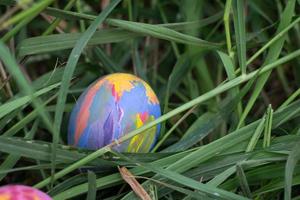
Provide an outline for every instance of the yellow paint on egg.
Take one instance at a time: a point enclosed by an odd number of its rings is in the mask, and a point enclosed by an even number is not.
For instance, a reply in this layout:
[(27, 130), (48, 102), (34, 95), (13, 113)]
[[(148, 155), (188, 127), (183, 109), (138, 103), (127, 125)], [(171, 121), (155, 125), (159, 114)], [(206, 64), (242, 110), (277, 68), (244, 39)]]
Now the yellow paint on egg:
[(157, 97), (151, 88), (147, 83), (143, 81), (144, 86), (146, 90), (146, 95), (150, 101), (150, 103), (155, 104), (159, 104), (159, 101)]
[(134, 81), (141, 81), (146, 91), (146, 95), (151, 103), (154, 104), (159, 104), (158, 98), (157, 97), (150, 86), (144, 81), (130, 74), (122, 73), (114, 73), (116, 74), (112, 74), (104, 78), (107, 81), (112, 85), (113, 85), (115, 91), (118, 97), (121, 97), (123, 93), (123, 92), (127, 91), (128, 93), (134, 86)]
[(124, 91), (129, 91), (134, 87), (133, 82), (134, 81), (138, 79), (134, 76), (130, 74), (120, 73), (116, 73), (109, 76), (106, 76), (104, 79), (110, 83), (114, 88), (114, 92), (116, 93), (118, 97), (121, 97)]
[[(148, 152), (154, 139), (156, 131), (156, 127), (155, 126), (135, 136), (131, 139), (129, 144), (128, 147), (128, 152)], [(144, 125), (142, 120), (139, 114), (137, 114), (136, 117), (136, 128), (139, 128)], [(146, 122), (145, 124), (151, 121), (155, 120), (154, 116), (150, 116)], [(151, 140), (151, 142), (147, 141), (150, 140)]]
[(10, 194), (0, 194), (0, 200), (10, 200), (11, 199), (10, 196), (11, 198)]

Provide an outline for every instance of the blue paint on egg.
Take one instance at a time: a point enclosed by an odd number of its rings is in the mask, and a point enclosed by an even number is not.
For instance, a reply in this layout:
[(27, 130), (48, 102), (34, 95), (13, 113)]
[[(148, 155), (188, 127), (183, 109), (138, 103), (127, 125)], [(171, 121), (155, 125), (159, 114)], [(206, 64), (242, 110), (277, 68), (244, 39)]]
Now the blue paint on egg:
[[(91, 149), (95, 150), (107, 145), (134, 130), (156, 119), (161, 116), (161, 111), (159, 102), (154, 92), (148, 84), (134, 75), (122, 73), (115, 73), (99, 79), (92, 84), (79, 98), (71, 114), (68, 133), (68, 144), (81, 148)], [(115, 150), (122, 152), (149, 152), (156, 142), (160, 131), (160, 125), (157, 125), (115, 147)]]

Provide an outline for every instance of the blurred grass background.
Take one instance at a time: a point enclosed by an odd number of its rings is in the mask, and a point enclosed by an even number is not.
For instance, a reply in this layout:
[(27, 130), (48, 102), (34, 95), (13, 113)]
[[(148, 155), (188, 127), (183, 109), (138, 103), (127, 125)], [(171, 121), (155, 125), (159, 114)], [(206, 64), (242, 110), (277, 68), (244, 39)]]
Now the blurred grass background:
[[(50, 194), (55, 199), (133, 199), (138, 198), (119, 173), (117, 166), (126, 166), (153, 199), (299, 199), (300, 169), (298, 162), (300, 155), (300, 127), (299, 123), (300, 105), (299, 97), (300, 73), (300, 33), (299, 0), (216, 0), (212, 1), (196, 0), (102, 0), (98, 1), (72, 0), (66, 1), (44, 0), (1, 0), (0, 5), (0, 105), (0, 184), (19, 183), (35, 186)], [(99, 77), (114, 72), (132, 73), (147, 81), (158, 95), (163, 113), (162, 117), (121, 138), (121, 142), (157, 124), (162, 123), (161, 136), (152, 152), (144, 154), (120, 154), (111, 150), (111, 145), (94, 152), (85, 151), (65, 146), (69, 114), (77, 98), (86, 87)]]

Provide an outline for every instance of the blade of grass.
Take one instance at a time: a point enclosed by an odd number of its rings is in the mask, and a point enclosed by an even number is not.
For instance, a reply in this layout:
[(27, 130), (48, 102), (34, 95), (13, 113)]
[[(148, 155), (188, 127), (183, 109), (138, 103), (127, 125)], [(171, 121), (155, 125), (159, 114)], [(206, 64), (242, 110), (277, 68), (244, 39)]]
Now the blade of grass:
[(236, 76), (233, 62), (230, 56), (220, 51), (217, 51), (218, 54), (220, 58), (223, 63), (228, 79), (229, 80), (231, 80), (235, 78)]
[[(164, 177), (186, 186), (197, 190), (202, 193), (208, 195), (209, 197), (213, 197), (217, 199), (248, 199), (233, 193), (225, 191), (226, 190), (221, 190), (215, 187), (201, 183), (182, 175), (173, 171), (164, 169), (153, 165), (139, 162), (133, 159), (130, 159), (121, 154), (116, 152), (111, 152), (114, 154), (124, 159), (133, 163), (137, 163), (141, 166), (146, 169), (154, 172)], [(125, 199), (127, 198), (122, 198)]]
[(96, 176), (94, 172), (90, 171), (88, 171), (88, 189), (87, 200), (95, 200), (96, 198)]
[(159, 200), (157, 190), (157, 186), (153, 184), (151, 186), (150, 184), (149, 191), (149, 195), (151, 198), (151, 200)]
[(55, 135), (55, 130), (52, 125), (51, 118), (48, 112), (45, 110), (41, 100), (37, 97), (35, 97), (33, 89), (24, 76), (15, 60), (10, 53), (8, 49), (4, 44), (0, 42), (0, 57), (3, 61), (3, 62), (6, 66), (6, 68), (15, 79), (16, 80), (19, 87), (26, 95), (29, 95), (35, 108), (36, 108), (43, 122), (45, 123), (46, 127), (49, 131), (50, 132)]
[[(248, 132), (247, 134), (241, 134), (240, 135), (238, 131), (235, 131), (230, 134), (225, 136), (220, 139), (213, 142), (193, 152), (169, 166), (168, 169), (175, 170), (180, 173), (181, 172), (186, 171), (200, 163), (206, 160), (215, 154), (219, 152), (221, 152), (227, 149), (231, 146), (235, 144), (239, 144), (242, 141), (249, 139), (251, 133), (252, 136), (252, 132)], [(280, 125), (282, 119), (276, 119), (276, 126)], [(258, 120), (256, 123), (252, 123), (251, 125), (253, 126), (257, 126)], [(284, 117), (285, 119), (285, 116), (281, 116), (279, 117)], [(295, 117), (295, 112), (294, 115)], [(274, 120), (275, 122), (275, 117)]]
[(99, 47), (94, 47), (96, 48), (93, 48), (95, 55), (100, 59), (102, 63), (104, 68), (108, 70), (107, 71), (111, 73), (118, 72), (122, 72), (123, 70), (119, 67), (117, 65), (113, 60), (114, 59), (110, 59), (108, 55)]
[[(158, 2), (158, 5), (157, 5), (162, 19), (163, 23), (168, 23), (168, 20), (165, 13), (163, 8), (160, 2)], [(178, 47), (174, 41), (171, 41), (171, 45), (175, 56), (176, 56), (177, 60), (180, 56), (180, 52), (178, 48)]]
[[(21, 107), (31, 102), (32, 101), (32, 97), (29, 95), (21, 97), (20, 97), (14, 100), (4, 104), (0, 106), (0, 119), (4, 117), (4, 116)], [(60, 86), (60, 83), (57, 83), (44, 88), (38, 91), (33, 94), (34, 97), (38, 97), (45, 94), (54, 89)]]
[[(283, 189), (285, 186), (285, 180), (282, 178), (278, 178), (280, 179), (275, 180), (268, 184), (262, 187), (254, 192), (254, 195), (259, 196), (268, 193), (275, 192), (273, 191), (280, 192), (277, 190)], [(300, 175), (294, 175), (293, 177), (292, 186), (295, 186), (300, 184)], [(297, 200), (297, 197), (296, 199), (292, 198), (294, 199), (292, 200)]]
[(2, 0), (1, 2), (0, 0), (0, 5), (8, 5), (6, 6), (10, 5), (13, 5), (17, 3), (16, 0)]
[[(61, 19), (57, 18), (51, 23), (52, 24), (48, 27), (49, 28), (42, 33), (42, 36), (51, 34), (61, 21)], [(77, 0), (70, 0), (64, 8), (64, 10), (70, 10), (72, 8), (74, 4)]]
[(249, 186), (246, 176), (242, 167), (240, 163), (239, 162), (236, 166), (236, 170), (237, 176), (239, 180), (241, 188), (245, 196), (249, 198), (250, 199), (252, 199), (252, 196)]
[(73, 164), (72, 164), (58, 172), (53, 175), (53, 177), (50, 177), (34, 185), (34, 187), (39, 188), (41, 188), (45, 186), (50, 183), (50, 182), (62, 177), (72, 171), (79, 168), (81, 166), (92, 161), (100, 156), (105, 154), (105, 153), (109, 152), (109, 148), (105, 147), (96, 151), (97, 153), (98, 154), (93, 153), (86, 157), (85, 157), (78, 161)]
[(222, 102), (218, 112), (213, 113), (209, 112), (205, 113), (198, 118), (186, 132), (183, 136), (179, 141), (172, 145), (170, 145), (166, 148), (161, 151), (164, 152), (173, 152), (185, 150), (191, 147), (199, 142), (203, 139), (210, 133), (218, 127), (230, 114), (235, 106), (234, 103), (228, 101), (229, 99), (226, 100)]
[(271, 132), (273, 116), (273, 110), (271, 106), (272, 105), (269, 105), (267, 110), (266, 117), (266, 121), (264, 129), (264, 138), (263, 147), (265, 148), (270, 146), (271, 136)]
[[(163, 113), (167, 113), (169, 108), (169, 99), (172, 94), (176, 89), (179, 85), (185, 76), (189, 71), (192, 67), (191, 63), (187, 54), (184, 54), (178, 58), (176, 63), (170, 75), (169, 75), (166, 89), (165, 94), (164, 102)], [(162, 122), (161, 127), (161, 135), (162, 137), (165, 133), (165, 128), (166, 124)]]
[[(58, 34), (46, 36), (39, 36), (26, 39), (22, 41), (17, 47), (19, 57), (22, 56), (41, 53), (49, 52), (66, 49), (69, 49), (73, 47), (78, 39), (81, 37), (82, 33), (66, 33), (64, 34)], [(87, 45), (93, 45), (126, 41), (134, 37), (142, 36), (142, 34), (130, 32), (125, 30), (115, 29), (104, 29), (106, 30), (97, 31), (89, 41)], [(203, 26), (209, 24), (204, 19), (202, 24), (202, 20), (195, 22), (179, 23), (155, 25), (156, 26), (164, 26), (172, 28), (182, 30), (185, 26), (194, 27), (198, 25)]]
[[(233, 55), (228, 55), (220, 51), (217, 51), (218, 54), (224, 66), (228, 79), (229, 80), (231, 80), (235, 78), (236, 77), (234, 64), (233, 61)], [(239, 119), (242, 114), (242, 104), (240, 101), (237, 106), (237, 110), (236, 111)], [(239, 88), (237, 87), (235, 88), (233, 88), (230, 92), (232, 96), (238, 95), (239, 91)], [(234, 126), (235, 125), (231, 126), (234, 127)], [(233, 53), (232, 51), (231, 53)]]
[[(61, 50), (73, 48), (77, 41), (82, 37), (83, 33), (66, 33), (64, 34), (57, 34), (46, 36), (40, 36), (29, 38), (24, 40), (19, 44), (17, 48), (19, 57), (23, 56), (28, 55), (43, 53)], [(89, 40), (87, 45), (95, 45), (108, 43), (112, 43), (124, 41), (137, 36), (137, 34), (128, 32), (129, 31), (125, 31), (118, 29), (108, 29), (96, 31), (94, 35)]]
[(188, 148), (194, 145), (201, 140), (220, 125), (224, 121), (228, 118), (238, 104), (241, 99), (250, 89), (257, 77), (252, 78), (236, 96), (230, 96), (225, 99), (220, 103), (220, 107), (218, 112), (214, 113), (209, 112), (205, 113), (195, 121), (192, 125), (183, 136), (180, 141), (170, 146), (163, 150), (164, 152), (180, 151)]
[(33, 4), (30, 8), (26, 9), (23, 11), (14, 16), (11, 17), (11, 18), (0, 25), (0, 30), (7, 28), (7, 27), (12, 25), (26, 18), (34, 13), (42, 7), (44, 8), (48, 6), (49, 4), (49, 0), (47, 3), (47, 1), (45, 2), (41, 2)]
[[(60, 84), (61, 76), (62, 78), (64, 67), (57, 69), (56, 68), (55, 72), (49, 72), (43, 75), (32, 82), (31, 83), (32, 86), (34, 90), (39, 90), (45, 87), (51, 87), (51, 85), (53, 85), (57, 83)], [(35, 118), (38, 114), (38, 113), (35, 109), (35, 114), (30, 114), (24, 117), (24, 120), (22, 120), (18, 122), (3, 134), (7, 134), (7, 136), (11, 135), (11, 136), (19, 130), (19, 126), (20, 127), (24, 128), (21, 126), (28, 123)], [(7, 123), (17, 116), (21, 108), (20, 106), (19, 108), (11, 112), (1, 119), (0, 124), (0, 133), (4, 128)], [(74, 75), (75, 77), (80, 75), (83, 71), (83, 67), (82, 65), (78, 65), (77, 69)], [(55, 95), (49, 97), (46, 93), (45, 97), (47, 100), (45, 105), (53, 99)], [(21, 97), (21, 93), (19, 93), (14, 96), (14, 98), (19, 98)]]
[(230, 13), (232, 4), (232, 0), (226, 0), (225, 9), (223, 17), (224, 25), (225, 29), (226, 41), (227, 47), (227, 51), (228, 55), (232, 55), (232, 47), (231, 42), (230, 25), (229, 21), (230, 17)]
[(220, 48), (221, 44), (212, 43), (204, 40), (199, 39), (195, 37), (189, 35), (183, 34), (174, 30), (164, 27), (155, 25), (147, 24), (143, 23), (133, 22), (122, 20), (112, 19), (108, 19), (106, 22), (110, 25), (119, 27), (120, 28), (144, 35), (146, 35), (161, 39), (192, 45), (194, 45), (207, 49), (211, 49)]
[[(261, 77), (260, 77), (248, 102), (240, 119), (238, 126), (238, 128), (242, 125), (246, 117), (252, 108), (256, 100), (263, 88), (269, 77), (271, 73), (271, 71), (268, 72)], [(283, 13), (277, 30), (275, 35), (279, 34), (282, 31), (289, 26), (291, 21), (293, 14), (294, 16), (294, 10), (296, 1), (295, 0), (291, 0), (289, 1), (288, 1), (287, 5)], [(285, 40), (287, 38), (283, 37), (282, 37), (271, 44), (272, 48), (269, 51), (263, 65), (264, 66), (275, 61), (279, 56)]]
[[(58, 172), (54, 176), (54, 180), (60, 178), (76, 169), (81, 166), (108, 152), (112, 146), (123, 142), (162, 122), (200, 103), (234, 87), (249, 80), (254, 77), (258, 74), (263, 74), (279, 65), (292, 59), (300, 55), (300, 49), (278, 60), (273, 63), (266, 66), (262, 70), (257, 70), (248, 74), (240, 76), (231, 81), (220, 86), (211, 91), (206, 93), (183, 105), (167, 113), (155, 120), (145, 125), (140, 128), (133, 131), (124, 136), (122, 136), (119, 140), (112, 143), (92, 153), (86, 157)], [(35, 187), (39, 188), (43, 187), (49, 183), (50, 179), (48, 178), (35, 185)], [(188, 163), (198, 162), (200, 160), (194, 158), (191, 160), (188, 159)], [(244, 136), (240, 138), (238, 138), (238, 142), (243, 139)], [(185, 165), (180, 161), (180, 166), (181, 164), (183, 168)], [(177, 162), (175, 166), (179, 165)], [(196, 157), (199, 157), (198, 153)], [(224, 147), (227, 145), (223, 145)]]
[[(80, 1), (76, 1), (76, 8), (79, 13), (83, 13), (82, 10), (82, 2)], [(86, 25), (84, 20), (80, 20), (79, 22), (80, 24), (80, 28), (81, 32), (84, 32), (86, 29)]]
[(133, 66), (134, 70), (133, 70), (135, 74), (139, 77), (140, 77), (147, 82), (148, 82), (145, 69), (144, 70), (142, 62), (141, 57), (138, 50), (139, 49), (138, 45), (139, 45), (138, 41), (133, 39), (131, 42), (131, 51)]
[(120, 173), (123, 179), (129, 184), (132, 189), (140, 199), (145, 200), (151, 200), (151, 198), (144, 188), (143, 188), (135, 178), (133, 174), (125, 167), (118, 167)]
[[(30, 140), (26, 140), (22, 138), (14, 137), (10, 137), (0, 136), (0, 151), (8, 154), (17, 155), (28, 158), (35, 159), (42, 161), (51, 162), (51, 151), (49, 151), (51, 147), (51, 143)], [(88, 153), (79, 152), (72, 150), (67, 146), (59, 146), (57, 149), (58, 154), (56, 160), (57, 163), (65, 163), (69, 164), (78, 160), (86, 156)], [(100, 158), (98, 158), (93, 162), (89, 164), (96, 166), (100, 163), (105, 166), (110, 163)]]
[[(0, 171), (7, 170), (11, 169), (18, 161), (21, 157), (17, 155), (8, 155), (8, 157), (1, 163), (0, 167)], [(26, 133), (24, 139), (29, 139), (29, 140), (33, 139), (34, 136), (37, 130), (39, 122), (39, 120), (36, 120), (33, 125), (30, 131)], [(0, 181), (8, 174), (4, 173), (2, 174), (0, 174)]]
[(293, 175), (295, 167), (300, 158), (300, 149), (299, 147), (300, 143), (298, 142), (294, 147), (290, 153), (287, 160), (285, 170), (284, 188), (284, 198), (285, 200), (289, 200), (291, 199), (293, 180)]
[[(131, 48), (131, 59), (133, 64), (133, 68), (134, 74), (135, 74), (139, 77), (140, 77), (147, 82), (148, 82), (145, 70), (143, 67), (141, 57), (138, 50), (139, 48), (139, 41), (134, 39), (133, 38), (130, 42)], [(131, 21), (136, 20), (133, 11), (134, 8), (135, 10), (135, 6), (133, 9), (133, 5), (131, 0), (127, 0), (128, 11), (129, 21)]]
[(287, 77), (286, 76), (285, 72), (281, 68), (277, 68), (276, 71), (276, 72), (281, 83), (285, 93), (286, 93), (287, 96), (289, 96), (292, 90), (291, 89), (289, 86), (289, 82)]
[(254, 134), (253, 135), (250, 140), (246, 149), (246, 152), (250, 152), (253, 151), (260, 137), (262, 132), (263, 132), (265, 123), (266, 116), (264, 115), (262, 118), (262, 119), (259, 124), (255, 130)]
[[(213, 23), (217, 21), (221, 18), (223, 13), (222, 12), (218, 12), (218, 13), (204, 19), (193, 21), (187, 22), (167, 23), (168, 22), (163, 20), (163, 24), (158, 24), (158, 26), (161, 26), (170, 28), (175, 30), (194, 29), (203, 27)], [(94, 15), (92, 15), (75, 12), (62, 10), (55, 8), (49, 7), (44, 11), (48, 14), (59, 18), (69, 19), (72, 20), (93, 20), (97, 17)]]
[[(69, 189), (70, 188), (88, 181), (86, 175), (87, 174), (78, 174), (76, 175), (71, 177), (63, 181), (62, 182), (57, 184), (54, 188), (50, 189), (47, 193), (52, 197), (59, 193)], [(89, 186), (90, 185), (87, 185), (87, 191)]]
[(277, 41), (286, 35), (288, 31), (289, 31), (297, 25), (300, 21), (300, 17), (298, 17), (291, 23), (283, 29), (270, 40), (252, 56), (247, 60), (247, 65), (249, 65), (251, 63), (260, 55), (267, 49)]
[[(234, 154), (233, 159), (229, 159), (227, 156), (221, 155), (218, 157), (221, 159), (217, 159), (216, 162), (205, 162), (199, 165), (200, 177), (205, 177), (208, 175), (205, 173), (212, 174), (210, 173), (212, 170), (223, 169), (224, 167), (233, 166), (235, 169), (235, 164), (240, 161), (247, 159), (250, 155), (245, 155), (243, 151), (247, 144), (246, 142), (238, 152), (242, 152), (242, 155), (238, 155)], [(87, 183), (84, 183), (69, 189), (55, 196), (54, 199), (58, 199), (58, 200), (66, 198), (71, 198), (81, 194), (87, 192)], [(121, 179), (118, 173), (97, 179), (97, 189), (103, 189), (113, 184), (120, 184)], [(166, 167), (186, 155), (190, 153), (190, 150), (182, 153), (178, 153), (169, 157), (164, 158), (159, 160), (155, 160), (152, 164), (162, 167)], [(291, 144), (291, 145), (295, 144), (294, 141), (299, 141), (300, 138), (297, 139), (293, 138), (286, 140), (281, 141), (282, 143), (279, 143), (279, 151), (285, 149), (290, 149), (285, 146)], [(148, 172), (148, 170), (141, 171), (139, 166), (131, 170), (133, 174), (137, 176)], [(294, 105), (280, 113), (277, 115), (285, 115), (284, 113), (294, 109), (299, 108), (300, 102)], [(244, 127), (244, 132), (240, 132), (240, 135), (247, 134), (248, 131), (250, 131), (249, 138), (252, 132), (256, 127), (250, 125), (253, 129)], [(285, 160), (287, 156), (278, 159), (274, 159), (275, 162), (281, 160)], [(270, 154), (266, 154), (267, 161), (270, 157)], [(234, 146), (241, 148), (241, 142), (239, 145)], [(194, 177), (191, 173), (187, 175)], [(257, 158), (262, 159), (262, 157), (260, 156)], [(254, 155), (253, 159), (257, 159)], [(273, 154), (277, 156), (279, 154)], [(219, 174), (219, 172), (215, 175)], [(225, 162), (221, 161), (224, 160)]]
[(236, 166), (233, 166), (229, 168), (223, 172), (216, 176), (208, 182), (207, 181), (207, 185), (218, 186), (222, 183), (232, 175), (236, 172)]
[(16, 172), (30, 170), (36, 170), (45, 169), (49, 169), (51, 168), (50, 164), (42, 164), (38, 165), (34, 165), (23, 167), (19, 167), (11, 169), (6, 170), (2, 170), (1, 169), (0, 174), (6, 173), (5, 174)]
[[(209, 70), (209, 66), (205, 59), (205, 52), (201, 52), (201, 46), (200, 48), (196, 46), (187, 44), (185, 46), (185, 52), (188, 56), (197, 55), (197, 59), (191, 59), (190, 65), (194, 66), (193, 72), (189, 72), (186, 78), (190, 81), (194, 79), (187, 78), (194, 76), (195, 78), (195, 86), (200, 89), (192, 88), (192, 84), (188, 83), (187, 82), (186, 86), (189, 92), (189, 96), (193, 96), (194, 92), (192, 91), (198, 90), (201, 94), (214, 88), (215, 86), (212, 76)], [(191, 0), (189, 1), (183, 1), (181, 7), (181, 11), (183, 16), (186, 21), (193, 21), (203, 17), (204, 13), (204, 2), (196, 0)], [(183, 33), (198, 38), (202, 33), (203, 29), (195, 29), (191, 30), (186, 28)], [(212, 109), (216, 107), (216, 99), (210, 99), (209, 102), (209, 107)], [(208, 41), (210, 33), (205, 37)], [(221, 21), (214, 26), (218, 26)], [(213, 27), (212, 31), (213, 33), (214, 29)]]
[[(285, 162), (276, 162), (266, 165), (262, 165), (248, 170), (244, 173), (246, 174), (249, 185), (253, 185), (253, 186), (257, 185), (263, 181), (268, 183), (268, 182), (273, 180), (275, 179), (279, 179), (283, 180), (284, 178), (284, 172)], [(239, 184), (238, 177), (234, 177), (220, 186), (222, 189), (229, 190), (234, 189), (239, 186)], [(299, 167), (300, 165), (296, 165), (295, 171), (295, 175), (299, 175)]]
[(166, 133), (158, 142), (155, 146), (151, 151), (151, 152), (155, 152), (164, 142), (171, 134), (179, 125), (183, 120), (184, 122), (184, 118), (185, 119), (193, 112), (196, 107), (195, 105), (194, 107), (193, 107), (182, 116)]
[(249, 1), (249, 7), (251, 8), (260, 15), (267, 21), (269, 21), (267, 22), (271, 24), (273, 23), (272, 19), (267, 15), (269, 14), (265, 12), (260, 6), (255, 3), (257, 2)]
[(241, 73), (244, 74), (246, 73), (246, 40), (245, 21), (245, 16), (244, 12), (245, 8), (246, 5), (245, 0), (234, 0), (233, 7), (233, 15), (235, 32), (237, 47), (237, 51), (239, 63), (241, 69)]
[(279, 110), (283, 109), (285, 107), (291, 103), (291, 102), (295, 100), (295, 98), (297, 98), (300, 94), (300, 88), (298, 89), (291, 95), (290, 95), (286, 101), (283, 102), (285, 103), (282, 103), (278, 109)]
[[(110, 13), (118, 4), (121, 0), (113, 0), (100, 14), (92, 23), (76, 43), (68, 59), (61, 85), (58, 95), (57, 103), (54, 120), (54, 127), (57, 133), (59, 133), (61, 125), (65, 104), (70, 83), (71, 80), (81, 53), (86, 45), (93, 35), (98, 27)], [(53, 167), (51, 171), (51, 178), (53, 182), (54, 180), (55, 160), (56, 154), (55, 150), (59, 139), (59, 135), (57, 134), (53, 136), (53, 142), (52, 163)]]
[[(30, 113), (28, 114), (23, 118), (7, 130), (1, 135), (4, 136), (13, 136), (19, 131), (23, 128), (29, 123), (33, 120), (37, 118), (38, 114), (38, 113), (37, 109), (35, 109)], [(45, 106), (50, 102), (56, 98), (56, 95), (55, 95), (51, 97), (44, 103), (44, 107)], [(48, 108), (45, 109), (50, 112), (51, 110)]]
[[(23, 27), (31, 21), (43, 10), (55, 0), (45, 0), (40, 2), (33, 7), (23, 12), (28, 12), (28, 10), (30, 10), (30, 11), (23, 20), (23, 17), (22, 20), (13, 28), (3, 36), (0, 40), (0, 41), (5, 42), (7, 41), (14, 36), (17, 32), (21, 30), (22, 26)], [(7, 26), (6, 24), (5, 26)]]
[[(81, 194), (87, 191), (87, 184), (85, 183), (80, 185), (79, 185), (72, 188), (68, 191), (65, 191), (55, 196), (54, 199), (58, 199), (58, 200), (66, 198), (71, 198), (78, 195), (79, 194)], [(102, 177), (99, 179), (97, 179), (97, 188), (104, 186), (108, 184), (117, 184), (121, 182), (122, 180), (121, 175), (120, 177), (119, 173), (114, 173), (116, 174), (111, 174), (107, 176)], [(179, 153), (173, 156), (167, 157), (164, 159), (155, 160), (154, 163), (155, 163), (160, 166), (164, 166), (167, 164), (165, 163), (174, 162), (177, 158), (178, 160), (178, 156), (181, 157), (187, 153)], [(131, 170), (132, 173), (137, 176), (142, 174), (145, 173), (145, 170), (140, 168), (136, 168)], [(133, 154), (136, 155), (138, 154)]]
[[(92, 153), (88, 156), (80, 160), (66, 168), (60, 171), (55, 174), (53, 179), (55, 180), (71, 172), (81, 166), (108, 152), (112, 146), (123, 142), (138, 134), (139, 134), (148, 129), (174, 116), (179, 113), (184, 111), (215, 96), (236, 86), (249, 80), (254, 77), (258, 74), (263, 74), (281, 64), (290, 60), (291, 59), (296, 57), (300, 55), (300, 50), (298, 50), (278, 60), (273, 63), (266, 66), (263, 69), (255, 71), (251, 73), (238, 77), (231, 81), (222, 85), (207, 93), (167, 113), (155, 120), (145, 125), (140, 128), (133, 131), (122, 137), (118, 140)], [(35, 187), (39, 188), (43, 187), (49, 183), (50, 179), (48, 178), (35, 185)], [(188, 160), (188, 163), (193, 161)], [(243, 139), (242, 137), (238, 139)]]

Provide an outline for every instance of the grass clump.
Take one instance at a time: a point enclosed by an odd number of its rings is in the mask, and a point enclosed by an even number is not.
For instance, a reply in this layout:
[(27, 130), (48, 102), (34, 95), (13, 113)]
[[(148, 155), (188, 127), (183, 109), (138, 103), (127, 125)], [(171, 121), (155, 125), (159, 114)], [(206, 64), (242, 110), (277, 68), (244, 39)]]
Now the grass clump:
[[(137, 191), (144, 193), (144, 199), (221, 199), (297, 199), (299, 195), (300, 173), (298, 164), (300, 135), (299, 116), (300, 111), (299, 90), (300, 39), (299, 32), (299, 2), (295, 0), (270, 2), (254, 0), (199, 1), (195, 0), (154, 1), (104, 0), (99, 2), (79, 0), (67, 1), (20, 1), (6, 0), (0, 2), (0, 178), (1, 185), (11, 183), (22, 183), (42, 189), (56, 199), (134, 199), (142, 196)], [(99, 77), (113, 72), (127, 72), (135, 74), (148, 82), (158, 95), (163, 113), (161, 117), (96, 151), (85, 151), (66, 146), (66, 138), (69, 114), (77, 98), (88, 85)], [(140, 154), (114, 152), (111, 148), (119, 142), (123, 142), (160, 123), (162, 125), (161, 136), (152, 152)], [(133, 177), (122, 179), (122, 171)], [(124, 180), (131, 182), (131, 188)]]

